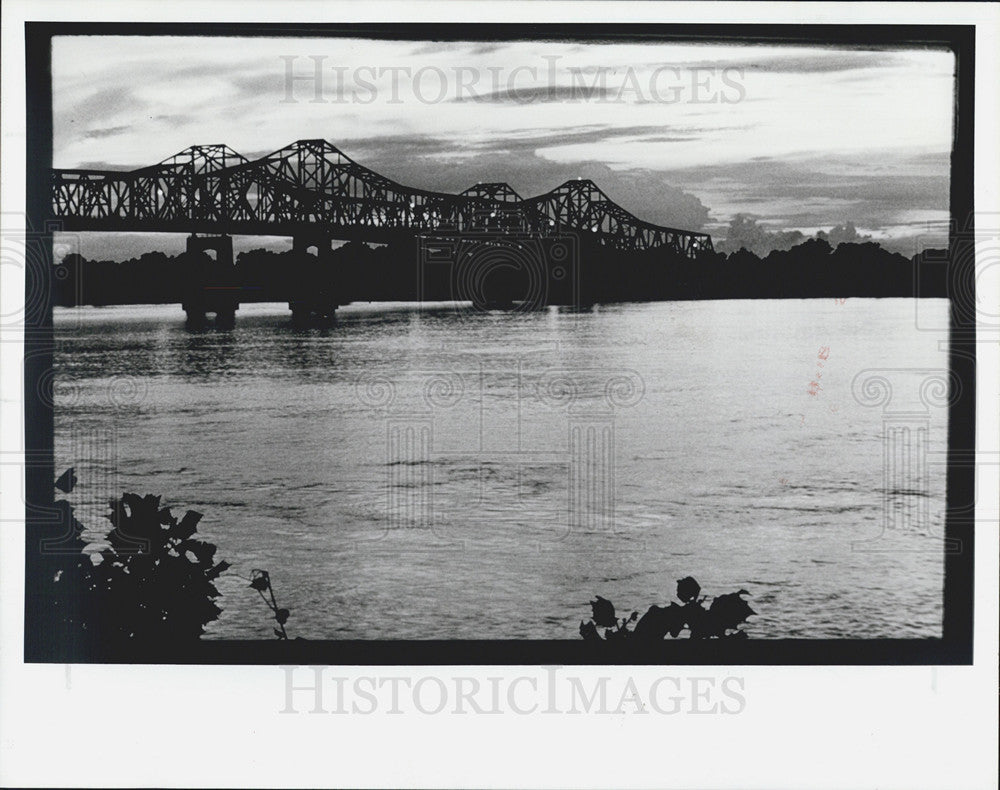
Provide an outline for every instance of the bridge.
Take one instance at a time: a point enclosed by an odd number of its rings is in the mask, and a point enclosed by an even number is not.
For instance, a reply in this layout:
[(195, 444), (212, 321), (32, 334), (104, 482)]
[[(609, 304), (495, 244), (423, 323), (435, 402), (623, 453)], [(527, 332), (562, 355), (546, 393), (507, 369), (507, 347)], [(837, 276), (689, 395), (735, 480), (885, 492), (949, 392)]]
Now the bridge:
[[(665, 256), (693, 258), (713, 248), (709, 235), (646, 223), (617, 204), (589, 179), (571, 180), (540, 196), (523, 198), (506, 183), (477, 184), (456, 195), (405, 186), (360, 165), (326, 140), (302, 140), (252, 161), (225, 145), (194, 145), (157, 164), (128, 171), (84, 169), (52, 169), (51, 174), (51, 217), (66, 231), (189, 233), (188, 251), (214, 250), (220, 264), (232, 264), (232, 235), (292, 236), (294, 249), (305, 251), (314, 246), (321, 261), (336, 241), (353, 240), (386, 244), (407, 240), (482, 239), (554, 238), (569, 235), (622, 252), (663, 252)], [(193, 297), (184, 306), (190, 316), (212, 306)], [(232, 306), (222, 302), (217, 314), (228, 313)], [(226, 300), (217, 293), (210, 301)]]

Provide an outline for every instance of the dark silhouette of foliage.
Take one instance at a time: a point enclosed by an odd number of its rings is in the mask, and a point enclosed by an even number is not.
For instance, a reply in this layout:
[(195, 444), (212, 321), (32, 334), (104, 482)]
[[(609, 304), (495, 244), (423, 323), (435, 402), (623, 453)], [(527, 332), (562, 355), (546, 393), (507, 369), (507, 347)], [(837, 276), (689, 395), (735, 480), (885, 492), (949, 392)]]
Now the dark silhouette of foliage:
[(628, 624), (635, 621), (639, 614), (634, 610), (628, 618), (617, 618), (614, 606), (610, 601), (598, 595), (590, 604), (592, 608), (592, 621), (587, 628), (581, 622), (581, 635), (586, 639), (601, 638), (596, 628), (600, 627), (605, 629), (604, 638), (609, 639), (625, 638), (629, 633)]
[(677, 581), (677, 597), (683, 602), (687, 603), (697, 598), (700, 593), (701, 588), (697, 581), (692, 577), (686, 577)]
[(580, 629), (580, 633), (585, 641), (601, 641), (602, 637), (597, 629), (597, 627), (593, 621), (586, 622), (581, 622)]
[[(107, 546), (96, 555), (86, 552), (86, 544), (80, 537), (84, 529), (74, 517), (68, 502), (57, 501), (56, 506), (65, 511), (74, 527), (75, 538), (59, 547), (72, 549), (53, 579), (57, 590), (53, 600), (62, 621), (82, 641), (107, 647), (137, 646), (144, 649), (194, 641), (204, 633), (204, 627), (216, 619), (222, 610), (214, 602), (220, 595), (213, 582), (231, 565), (225, 561), (215, 562), (216, 546), (194, 537), (201, 514), (190, 510), (180, 519), (160, 504), (160, 496), (128, 494), (110, 502), (112, 528), (106, 536)], [(71, 469), (60, 478), (60, 489), (69, 492), (76, 481)]]
[(664, 639), (667, 634), (674, 638), (678, 637), (681, 632), (687, 625), (685, 613), (685, 607), (680, 606), (672, 602), (664, 607), (653, 605), (637, 623), (632, 633), (633, 638), (643, 641), (656, 641)]
[(710, 623), (710, 627), (714, 628), (715, 632), (709, 635), (723, 635), (728, 629), (736, 629), (752, 615), (757, 614), (741, 596), (750, 594), (744, 588), (737, 592), (725, 594), (715, 597), (708, 611)]
[(74, 468), (70, 467), (55, 481), (55, 487), (67, 494), (72, 492), (77, 482)]
[(606, 628), (617, 626), (617, 620), (614, 605), (609, 601), (600, 596), (596, 596), (596, 600), (591, 603), (594, 623), (598, 626)]
[[(720, 638), (747, 638), (746, 633), (739, 628), (748, 618), (756, 613), (741, 596), (751, 594), (745, 589), (715, 597), (710, 606), (705, 608), (706, 597), (699, 597), (702, 588), (693, 577), (685, 577), (677, 581), (676, 596), (683, 604), (672, 602), (665, 606), (652, 605), (636, 623), (637, 611), (628, 618), (618, 620), (612, 602), (599, 596), (592, 603), (592, 620), (580, 623), (580, 633), (585, 641), (616, 641), (626, 639), (643, 642), (662, 641), (668, 635), (676, 639), (686, 628), (691, 639)], [(631, 622), (636, 622), (633, 629), (628, 628)]]
[[(602, 302), (672, 299), (947, 296), (946, 251), (930, 250), (909, 258), (889, 251), (857, 231), (850, 222), (808, 238), (798, 230), (772, 233), (745, 215), (739, 215), (715, 251), (704, 251), (695, 260), (661, 249), (643, 252), (624, 252), (602, 246), (583, 236), (576, 240), (577, 251), (572, 276), (546, 283), (546, 298), (550, 304), (588, 304)], [(332, 295), (338, 305), (356, 301), (446, 300), (455, 298), (455, 273), (450, 266), (421, 267), (418, 245), (413, 239), (374, 246), (355, 240), (332, 250), (324, 264), (314, 255), (292, 250), (278, 252), (261, 248), (239, 253), (228, 276), (240, 303), (300, 300), (322, 294)], [(121, 263), (89, 260), (74, 252), (58, 263), (53, 283), (55, 303), (63, 306), (181, 302), (190, 283), (198, 282), (214, 264), (205, 252), (181, 253), (172, 257), (156, 251)], [(525, 294), (532, 284), (527, 271), (502, 266), (482, 283), (487, 301), (502, 302), (501, 294)]]
[(270, 608), (279, 627), (273, 630), (278, 639), (287, 641), (288, 637), (284, 626), (290, 615), (290, 611), (286, 608), (279, 607), (276, 602), (268, 571), (259, 569), (252, 569), (250, 587), (256, 590), (266, 605)]

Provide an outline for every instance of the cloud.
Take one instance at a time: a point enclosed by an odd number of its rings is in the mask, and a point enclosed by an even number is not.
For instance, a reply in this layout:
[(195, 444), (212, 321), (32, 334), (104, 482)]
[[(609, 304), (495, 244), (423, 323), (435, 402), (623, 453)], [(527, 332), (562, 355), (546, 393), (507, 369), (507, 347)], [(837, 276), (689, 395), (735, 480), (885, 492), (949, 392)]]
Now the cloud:
[[(572, 129), (558, 128), (539, 128), (515, 129), (505, 135), (466, 139), (461, 146), (456, 146), (454, 139), (445, 136), (412, 134), (351, 137), (331, 141), (349, 156), (375, 157), (384, 160), (415, 156), (441, 157), (463, 162), (472, 156), (490, 155), (506, 155), (512, 159), (522, 156), (531, 156), (541, 151), (563, 148), (570, 146), (591, 146), (598, 150), (623, 141), (658, 144), (696, 141), (714, 130), (696, 127), (673, 127), (669, 124), (621, 126), (593, 124)], [(570, 157), (569, 168), (574, 168), (574, 161), (592, 161), (589, 156)]]
[(121, 125), (100, 129), (94, 129), (84, 132), (83, 137), (89, 139), (99, 139), (116, 135), (126, 131), (132, 128), (130, 125)]
[(442, 153), (441, 141), (433, 140), (411, 141), (408, 148), (402, 151), (390, 143), (383, 146), (374, 141), (361, 156), (349, 155), (361, 164), (395, 181), (417, 188), (454, 193), (462, 191), (478, 182), (506, 182), (524, 197), (540, 195), (574, 178), (590, 178), (613, 200), (639, 218), (657, 224), (689, 230), (700, 230), (709, 219), (709, 210), (698, 197), (671, 182), (661, 173), (644, 169), (614, 170), (602, 162), (582, 159), (570, 162), (556, 162), (542, 156), (530, 148), (518, 149), (516, 155), (507, 150), (479, 150), (457, 158)]
[[(762, 72), (774, 73), (823, 74), (828, 73), (883, 68), (899, 65), (900, 60), (896, 54), (888, 51), (867, 51), (835, 50), (816, 54), (791, 56), (777, 56), (764, 58), (750, 57), (743, 64), (749, 69)], [(742, 65), (737, 62), (730, 65)]]
[[(672, 142), (697, 140), (709, 130), (697, 127), (672, 126), (667, 124), (621, 126), (601, 125), (594, 124), (586, 127), (516, 131), (506, 136), (505, 140), (496, 144), (497, 148), (503, 150), (515, 150), (549, 148), (585, 144), (604, 144), (623, 139), (638, 139), (643, 142), (668, 141)], [(664, 132), (673, 132), (676, 134), (664, 136)]]
[(716, 222), (727, 222), (738, 213), (750, 213), (780, 229), (814, 229), (852, 221), (865, 228), (875, 230), (898, 226), (901, 217), (911, 212), (929, 215), (948, 211), (950, 178), (947, 153), (931, 152), (911, 155), (889, 151), (873, 151), (870, 160), (818, 153), (784, 160), (757, 157), (740, 162), (689, 168), (667, 172), (665, 176), (675, 183), (680, 183), (711, 205)]
[(842, 225), (837, 225), (828, 231), (820, 230), (813, 236), (808, 236), (797, 229), (777, 231), (772, 231), (765, 226), (757, 223), (756, 219), (744, 214), (738, 214), (732, 219), (723, 239), (715, 241), (715, 249), (720, 252), (732, 253), (745, 249), (762, 258), (775, 250), (787, 250), (804, 242), (809, 238), (823, 239), (834, 249), (841, 243), (860, 243), (873, 240), (871, 236), (859, 233), (854, 224), (849, 221)]
[(80, 163), (77, 169), (92, 170), (102, 170), (119, 171), (124, 169), (119, 163), (110, 163), (104, 160), (97, 160), (95, 161), (85, 161)]
[(193, 117), (191, 114), (181, 113), (173, 113), (169, 114), (159, 114), (148, 118), (155, 123), (162, 123), (175, 128), (182, 126), (190, 122)]
[(88, 96), (74, 103), (65, 114), (78, 121), (90, 122), (96, 118), (107, 117), (132, 110), (143, 105), (129, 86), (117, 86), (98, 90)]
[(805, 52), (798, 48), (775, 54), (770, 49), (768, 54), (763, 54), (750, 44), (735, 50), (724, 50), (718, 58), (710, 60), (668, 62), (651, 62), (643, 64), (643, 68), (650, 69), (666, 67), (675, 68), (685, 71), (719, 71), (725, 69), (743, 69), (772, 74), (827, 74), (872, 69), (882, 69), (903, 65), (907, 62), (900, 54), (889, 50), (817, 49)]
[(409, 57), (430, 55), (441, 56), (446, 47), (452, 52), (457, 48), (461, 48), (461, 53), (465, 56), (479, 56), (492, 54), (510, 46), (512, 42), (502, 41), (490, 42), (486, 41), (482, 42), (449, 42), (446, 46), (437, 40), (418, 44), (408, 52)]
[(456, 154), (454, 141), (447, 137), (432, 135), (399, 134), (357, 138), (346, 137), (342, 140), (330, 140), (333, 144), (342, 150), (344, 154), (365, 166), (370, 158), (384, 160), (446, 156), (452, 156)]
[(516, 88), (512, 87), (502, 88), (482, 94), (474, 95), (459, 95), (450, 100), (454, 102), (513, 103), (522, 104), (563, 102), (572, 101), (611, 101), (617, 98), (621, 90), (604, 86), (566, 85), (542, 85)]

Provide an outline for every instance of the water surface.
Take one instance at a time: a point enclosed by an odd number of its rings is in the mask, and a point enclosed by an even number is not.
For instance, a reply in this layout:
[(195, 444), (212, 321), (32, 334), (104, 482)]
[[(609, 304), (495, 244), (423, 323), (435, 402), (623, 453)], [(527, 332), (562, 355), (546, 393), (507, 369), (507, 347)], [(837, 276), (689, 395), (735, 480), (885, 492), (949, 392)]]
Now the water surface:
[[(574, 638), (594, 593), (611, 599), (624, 612), (671, 600), (677, 578), (693, 574), (708, 595), (746, 588), (758, 615), (747, 629), (752, 637), (939, 637), (942, 612), (945, 410), (920, 384), (948, 366), (939, 334), (917, 331), (913, 300), (821, 300), (630, 303), (590, 309), (476, 313), (459, 305), (354, 305), (340, 309), (335, 327), (294, 329), (285, 305), (244, 305), (232, 331), (188, 332), (177, 305), (56, 310), (56, 455), (59, 468), (76, 465), (81, 484), (70, 498), (94, 535), (107, 528), (105, 499), (123, 490), (161, 494), (175, 512), (190, 508), (205, 513), (199, 531), (233, 567), (220, 580), (222, 615), (210, 628), (211, 637), (272, 637), (268, 611), (246, 584), (252, 568), (269, 569), (280, 604), (292, 610), (288, 633), (309, 638)], [(881, 384), (854, 382), (864, 370), (888, 371), (892, 400), (881, 404)], [(947, 302), (925, 299), (920, 309), (945, 320)]]

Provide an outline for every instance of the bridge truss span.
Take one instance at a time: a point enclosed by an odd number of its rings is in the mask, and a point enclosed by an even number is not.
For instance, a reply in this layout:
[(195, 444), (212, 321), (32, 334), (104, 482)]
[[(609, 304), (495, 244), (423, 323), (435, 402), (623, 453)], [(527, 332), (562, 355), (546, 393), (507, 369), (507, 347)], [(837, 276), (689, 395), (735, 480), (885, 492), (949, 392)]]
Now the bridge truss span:
[(456, 194), (417, 189), (395, 182), (355, 162), (326, 140), (302, 140), (252, 161), (225, 145), (193, 146), (157, 164), (133, 170), (55, 169), (51, 171), (51, 215), (67, 230), (133, 231), (265, 235), (323, 234), (333, 238), (385, 243), (427, 234), (435, 236), (498, 233), (551, 235), (572, 232), (618, 250), (643, 252), (657, 249), (692, 258), (713, 248), (708, 234), (661, 227), (639, 219), (606, 196), (591, 180), (570, 181), (543, 195), (524, 199), (506, 183), (482, 183)]

